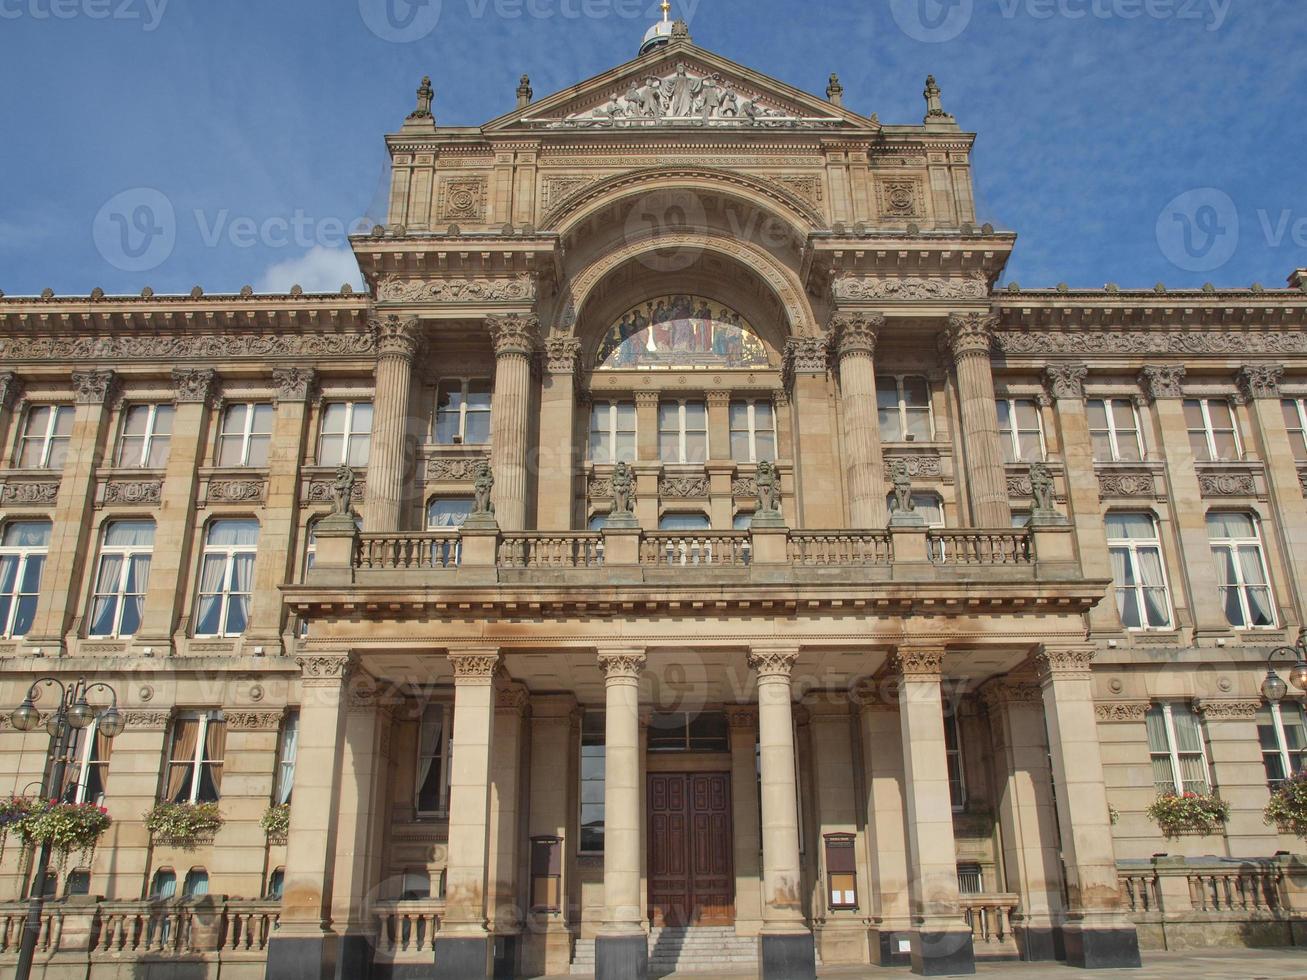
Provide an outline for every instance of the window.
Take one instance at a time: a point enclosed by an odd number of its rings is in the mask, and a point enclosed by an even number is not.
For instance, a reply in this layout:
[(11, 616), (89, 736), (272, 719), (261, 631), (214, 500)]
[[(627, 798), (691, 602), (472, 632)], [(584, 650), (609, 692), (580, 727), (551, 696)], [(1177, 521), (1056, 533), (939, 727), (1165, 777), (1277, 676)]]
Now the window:
[(278, 867), (273, 870), (269, 876), (266, 893), (266, 898), (277, 900), (281, 899), (284, 891), (285, 871), (284, 867)]
[(710, 564), (712, 560), (712, 542), (705, 536), (696, 535), (692, 532), (709, 530), (711, 525), (708, 516), (701, 512), (666, 513), (659, 519), (659, 530), (689, 532), (682, 536), (668, 538), (662, 541), (663, 557), (668, 564), (687, 565)]
[(94, 637), (133, 637), (141, 623), (142, 610), (148, 582), (156, 524), (151, 520), (130, 521), (111, 521), (105, 526), (95, 584), (88, 635)]
[(774, 414), (771, 402), (766, 400), (738, 400), (731, 402), (728, 408), (731, 452), (733, 461), (744, 463), (756, 463), (763, 460), (772, 461), (776, 458), (776, 438)]
[(953, 809), (960, 810), (965, 806), (966, 800), (965, 774), (963, 764), (959, 721), (956, 710), (949, 710), (946, 707), (944, 717), (944, 729), (950, 796)]
[(580, 772), (580, 853), (603, 853), (604, 847), (605, 805), (604, 801), (605, 759), (605, 717), (602, 711), (585, 710), (582, 721)]
[(62, 796), (63, 801), (69, 803), (93, 803), (101, 806), (106, 792), (108, 767), (112, 740), (98, 732), (98, 720), (85, 728), (73, 732), (73, 742), (70, 753), (73, 763), (66, 771)]
[(660, 460), (666, 463), (706, 463), (708, 452), (707, 413), (705, 403), (701, 401), (678, 400), (659, 403), (659, 436)]
[(1143, 458), (1139, 421), (1136, 408), (1130, 399), (1119, 398), (1115, 399), (1090, 399), (1087, 405), (1088, 421), (1092, 443), (1094, 460), (1099, 462), (1120, 461), (1137, 461)]
[(174, 724), (164, 796), (165, 801), (186, 803), (213, 802), (219, 800), (225, 745), (225, 723), (220, 712), (204, 712), (188, 717), (184, 716), (177, 719)]
[(440, 380), (437, 389), (435, 441), (440, 444), (486, 444), (490, 442), (491, 428), (491, 382), (487, 379), (455, 379)]
[(927, 441), (933, 439), (933, 431), (929, 384), (925, 377), (881, 375), (875, 378), (878, 408), (878, 418), (882, 442)]
[(176, 873), (171, 869), (164, 868), (157, 871), (153, 877), (149, 896), (150, 900), (165, 900), (173, 898), (176, 892)]
[(39, 595), (43, 568), (46, 560), (52, 523), (45, 521), (13, 521), (4, 525), (3, 532), (0, 536), (0, 636), (7, 638), (24, 636), (32, 626)]
[[(427, 518), (427, 529), (431, 531), (454, 529), (460, 527), (472, 512), (475, 501), (471, 498), (433, 498), (428, 505)], [(430, 542), (432, 564), (436, 567), (446, 567), (458, 565), (461, 555), (461, 541), (454, 536), (447, 539), (435, 539)]]
[(421, 815), (444, 814), (448, 811), (449, 788), (448, 756), (452, 724), (452, 706), (441, 703), (432, 703), (425, 705), (420, 723), (416, 779), (415, 804), (416, 812)]
[(666, 713), (654, 713), (651, 717), (648, 730), (648, 751), (699, 752), (724, 752), (729, 750), (727, 717), (723, 712), (706, 711), (699, 713), (674, 712)]
[(1257, 522), (1250, 513), (1216, 513), (1208, 514), (1207, 523), (1213, 556), (1217, 566), (1219, 593), (1229, 624), (1235, 628), (1272, 627), (1276, 624), (1266, 566), (1264, 561)]
[(70, 872), (66, 878), (65, 891), (65, 896), (76, 896), (89, 895), (91, 879), (89, 870), (83, 869), (77, 869)]
[[(945, 527), (941, 498), (937, 494), (928, 492), (912, 493), (913, 512), (921, 516), (927, 527), (936, 528), (941, 528)], [(892, 493), (887, 496), (887, 507), (890, 514), (894, 513), (897, 508), (895, 495)]]
[(146, 404), (130, 406), (126, 409), (118, 449), (116, 465), (122, 467), (163, 468), (167, 462), (173, 425), (174, 410), (171, 405)]
[(65, 405), (37, 405), (28, 409), (19, 448), (18, 467), (32, 469), (61, 469), (67, 456), (74, 416), (74, 407)]
[(1227, 399), (1188, 399), (1184, 401), (1184, 411), (1192, 452), (1197, 461), (1238, 460), (1242, 455), (1240, 443), (1231, 406)]
[(227, 405), (224, 411), (220, 431), (217, 462), (219, 466), (235, 466), (266, 467), (274, 414), (273, 405), (266, 403), (236, 403)]
[(998, 423), (1006, 462), (1039, 462), (1045, 459), (1045, 445), (1039, 406), (1034, 399), (1002, 399), (997, 402)]
[(405, 871), (402, 875), (400, 901), (407, 901), (421, 900), (430, 898), (431, 892), (431, 881), (429, 871), (422, 869)]
[[(145, 941), (148, 949), (164, 947), (170, 938), (173, 917), (169, 915), (149, 915), (147, 920)], [(164, 902), (175, 898), (177, 885), (175, 872), (169, 868), (158, 869), (152, 879), (148, 899), (155, 902)]]
[(203, 868), (193, 868), (187, 873), (183, 886), (183, 898), (192, 899), (207, 895), (209, 890), (209, 877), (207, 871)]
[(1307, 462), (1307, 399), (1287, 399), (1282, 402), (1282, 408), (1293, 454), (1296, 461), (1300, 463)]
[(1283, 781), (1307, 769), (1307, 728), (1304, 723), (1303, 708), (1296, 702), (1282, 701), (1263, 705), (1258, 711), (1257, 717), (1258, 731), (1264, 766), (1269, 786), (1273, 790)]
[(255, 520), (225, 519), (212, 522), (207, 531), (200, 573), (195, 636), (239, 636), (247, 624), (252, 586), (252, 575), (259, 535), (259, 525)]
[(621, 461), (632, 462), (636, 457), (637, 413), (633, 402), (619, 401), (598, 401), (592, 406), (590, 428), (589, 457), (592, 462), (603, 464)]
[(1146, 715), (1146, 726), (1156, 792), (1160, 794), (1190, 792), (1206, 795), (1210, 786), (1204, 744), (1198, 718), (1187, 705), (1164, 703), (1150, 708)]
[(332, 402), (324, 407), (319, 450), (318, 463), (324, 466), (337, 466), (344, 462), (352, 467), (366, 467), (369, 461), (372, 406), (371, 402)]
[(957, 866), (958, 885), (960, 894), (967, 895), (974, 895), (983, 894), (983, 875), (981, 865), (975, 862), (959, 862)]
[(1169, 592), (1156, 521), (1150, 513), (1109, 513), (1106, 518), (1106, 530), (1115, 583), (1117, 605), (1122, 624), (1130, 630), (1169, 629), (1173, 626)]
[(285, 718), (282, 727), (274, 794), (274, 803), (279, 805), (291, 803), (294, 778), (297, 748), (299, 716), (298, 712), (291, 712)]

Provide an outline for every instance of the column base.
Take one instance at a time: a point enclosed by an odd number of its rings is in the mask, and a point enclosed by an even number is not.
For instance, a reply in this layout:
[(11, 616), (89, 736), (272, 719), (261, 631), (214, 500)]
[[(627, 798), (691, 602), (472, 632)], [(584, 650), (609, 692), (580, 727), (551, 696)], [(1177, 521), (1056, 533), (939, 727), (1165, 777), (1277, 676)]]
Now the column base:
[(373, 942), (369, 936), (357, 933), (348, 933), (339, 937), (337, 941), (337, 951), (334, 975), (336, 980), (369, 980), (372, 976), (372, 967), (374, 956)]
[(641, 934), (609, 936), (600, 935), (595, 938), (595, 980), (648, 980), (648, 936)]
[(1122, 926), (1106, 928), (1090, 928), (1072, 924), (1061, 929), (1067, 965), (1088, 969), (1121, 969), (1138, 968), (1142, 965), (1136, 929), (1132, 926)]
[(765, 932), (759, 936), (758, 956), (760, 980), (815, 980), (816, 974), (814, 937), (811, 932), (788, 934), (769, 934)]
[(450, 937), (442, 938), (437, 934), (434, 944), (434, 971), (429, 975), (436, 980), (472, 980), (492, 977), (492, 936)]
[(518, 954), (521, 936), (513, 932), (512, 934), (497, 934), (492, 937), (493, 950), (492, 954), (493, 964), (492, 974), (495, 980), (513, 980), (517, 975)]
[(970, 931), (924, 929), (911, 932), (911, 971), (922, 976), (970, 975), (975, 973), (975, 965), (972, 935)]
[(1021, 961), (1056, 961), (1066, 959), (1066, 954), (1062, 941), (1062, 931), (1050, 925), (1013, 925), (1013, 932)]
[(911, 962), (911, 930), (882, 926), (870, 929), (869, 934), (872, 955), (876, 964), (883, 967), (898, 966), (909, 966)]
[(265, 972), (265, 980), (334, 980), (337, 972), (337, 937), (329, 933), (313, 936), (273, 936), (268, 942)]

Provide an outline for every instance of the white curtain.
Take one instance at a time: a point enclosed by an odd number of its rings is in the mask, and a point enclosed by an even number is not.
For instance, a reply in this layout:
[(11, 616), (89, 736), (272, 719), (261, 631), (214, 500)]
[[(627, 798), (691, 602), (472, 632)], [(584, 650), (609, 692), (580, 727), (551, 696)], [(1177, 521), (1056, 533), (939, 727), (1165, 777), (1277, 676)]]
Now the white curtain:
[(203, 559), (200, 576), (199, 597), (196, 619), (196, 631), (201, 634), (216, 634), (220, 628), (221, 594), (227, 569), (226, 555), (221, 554), (206, 554)]
[(121, 555), (102, 554), (95, 589), (96, 594), (93, 605), (90, 633), (95, 636), (109, 636), (114, 632), (118, 595), (124, 563), (124, 559)]

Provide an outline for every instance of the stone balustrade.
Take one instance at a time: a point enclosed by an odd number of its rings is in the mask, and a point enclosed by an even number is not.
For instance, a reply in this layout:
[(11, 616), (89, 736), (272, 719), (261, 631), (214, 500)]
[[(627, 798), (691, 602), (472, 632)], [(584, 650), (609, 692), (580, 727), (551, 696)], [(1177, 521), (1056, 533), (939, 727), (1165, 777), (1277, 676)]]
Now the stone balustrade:
[(791, 563), (798, 565), (889, 565), (892, 561), (892, 545), (889, 533), (872, 531), (817, 530), (809, 531), (790, 531), (787, 552)]
[(746, 566), (750, 563), (751, 549), (750, 533), (746, 531), (716, 532), (659, 531), (643, 533), (639, 553), (641, 565), (702, 566)]
[(379, 961), (398, 962), (430, 962), (434, 951), (434, 939), (439, 930), (445, 911), (445, 901), (432, 899), (377, 902), (374, 907), (377, 925), (376, 957)]
[(1018, 894), (996, 893), (992, 894), (964, 894), (960, 896), (960, 906), (965, 920), (971, 928), (976, 957), (1015, 955), (1017, 951), (1011, 921), (1020, 903)]

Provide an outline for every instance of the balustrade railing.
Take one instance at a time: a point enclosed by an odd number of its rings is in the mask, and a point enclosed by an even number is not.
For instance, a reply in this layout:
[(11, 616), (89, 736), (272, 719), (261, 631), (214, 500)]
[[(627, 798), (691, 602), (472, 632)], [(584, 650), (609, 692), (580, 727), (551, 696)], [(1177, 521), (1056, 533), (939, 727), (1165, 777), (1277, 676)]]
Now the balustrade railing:
[(888, 565), (893, 560), (889, 532), (834, 530), (790, 531), (787, 549), (788, 560), (797, 565)]
[(377, 955), (392, 958), (431, 956), (434, 950), (434, 938), (439, 929), (446, 905), (443, 901), (427, 900), (379, 902), (374, 907), (378, 926)]
[(640, 545), (640, 563), (645, 565), (696, 566), (747, 566), (751, 557), (751, 539), (748, 531), (698, 532), (676, 531), (644, 532)]
[(459, 531), (455, 528), (433, 531), (417, 532), (365, 533), (360, 535), (356, 567), (363, 569), (426, 569), (454, 567), (460, 563), (461, 552)]
[(1130, 913), (1153, 913), (1161, 910), (1161, 895), (1159, 881), (1156, 873), (1150, 872), (1119, 872), (1119, 882)]
[[(15, 903), (0, 907), (0, 953), (17, 953), (21, 944), (23, 929), (27, 915), (27, 903)], [(47, 952), (58, 947), (62, 924), (61, 910), (56, 905), (48, 904), (43, 909), (41, 925), (36, 948), (38, 952)]]
[(1279, 871), (1263, 870), (1204, 871), (1190, 872), (1188, 879), (1192, 904), (1196, 910), (1219, 912), (1240, 911), (1279, 912), (1284, 904), (1282, 895), (1283, 875)]
[(599, 532), (528, 532), (505, 534), (500, 540), (498, 552), (499, 566), (511, 568), (571, 568), (594, 567), (602, 565), (604, 550), (603, 535)]
[(929, 533), (929, 552), (931, 561), (938, 565), (983, 566), (1009, 566), (1030, 564), (1033, 560), (1030, 532), (1024, 529), (998, 530), (952, 529), (931, 529)]
[(1019, 904), (1019, 897), (1015, 894), (965, 894), (959, 897), (964, 919), (972, 930), (973, 944), (979, 953), (984, 952), (986, 947), (1006, 946), (1013, 944), (1011, 918)]

